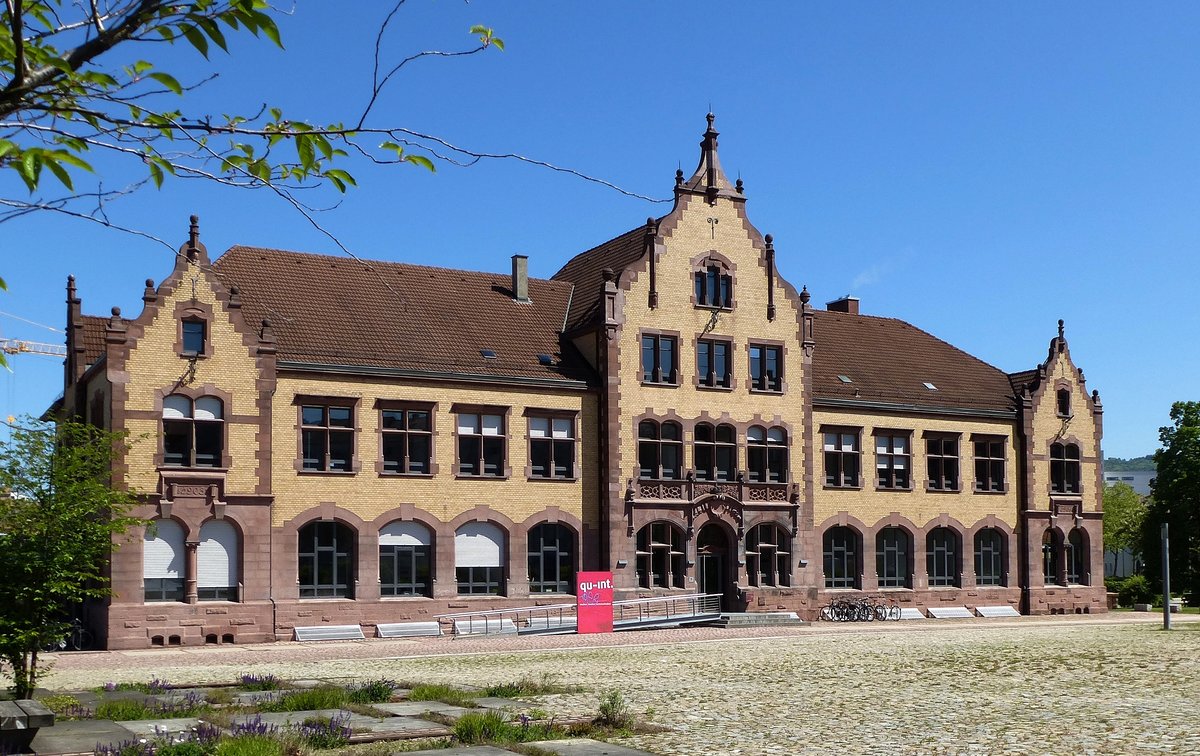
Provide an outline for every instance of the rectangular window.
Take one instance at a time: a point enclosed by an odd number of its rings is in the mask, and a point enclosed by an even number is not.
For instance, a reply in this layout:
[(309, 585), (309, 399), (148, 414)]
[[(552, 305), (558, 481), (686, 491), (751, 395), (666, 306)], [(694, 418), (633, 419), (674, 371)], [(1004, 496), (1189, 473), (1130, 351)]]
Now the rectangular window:
[(751, 344), (749, 348), (751, 386), (752, 390), (778, 392), (782, 390), (782, 348), (778, 346), (760, 345)]
[(926, 440), (926, 449), (928, 476), (928, 489), (933, 490), (954, 491), (959, 489), (958, 436), (928, 436)]
[(144, 578), (144, 601), (149, 602), (184, 602), (184, 578)]
[(859, 487), (860, 458), (859, 453), (859, 437), (857, 432), (824, 432), (825, 485), (831, 487)]
[(728, 309), (732, 307), (731, 290), (732, 277), (719, 266), (711, 265), (695, 273), (695, 300), (697, 305), (702, 306)]
[(506, 470), (506, 439), (503, 415), (497, 414), (467, 413), (458, 413), (458, 475), (488, 477), (504, 477)]
[(975, 476), (974, 489), (978, 491), (1005, 491), (1005, 440), (1001, 438), (988, 439), (980, 438), (974, 441), (975, 469)]
[(303, 405), (301, 409), (302, 465), (304, 470), (321, 471), (351, 471), (353, 467), (354, 435), (354, 411), (352, 406), (320, 405)]
[(387, 473), (425, 475), (431, 473), (432, 435), (432, 411), (428, 408), (381, 410), (381, 419), (383, 471)]
[(698, 381), (701, 385), (713, 387), (731, 387), (731, 372), (730, 357), (732, 350), (731, 345), (728, 341), (707, 339), (702, 339), (697, 341), (697, 369)]
[(503, 579), (503, 569), (499, 567), (456, 567), (456, 574), (458, 593), (462, 595), (479, 594), (500, 595)]
[(574, 467), (575, 450), (574, 419), (569, 417), (529, 416), (529, 431), (530, 476), (537, 478), (558, 478), (571, 479), (575, 478)]
[(877, 487), (885, 489), (909, 489), (911, 481), (910, 474), (911, 465), (908, 433), (885, 433), (875, 435), (876, 451)]
[(642, 335), (642, 381), (649, 383), (678, 384), (677, 365), (677, 341), (675, 337), (662, 335)]
[(182, 330), (183, 354), (198, 355), (203, 354), (206, 340), (206, 322), (199, 320), (185, 320), (181, 322)]

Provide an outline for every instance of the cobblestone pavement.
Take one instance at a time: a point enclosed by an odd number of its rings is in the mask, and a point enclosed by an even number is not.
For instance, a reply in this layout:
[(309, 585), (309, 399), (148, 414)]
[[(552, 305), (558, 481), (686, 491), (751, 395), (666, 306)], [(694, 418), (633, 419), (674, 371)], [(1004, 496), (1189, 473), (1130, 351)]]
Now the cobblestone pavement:
[(621, 744), (663, 754), (928, 753), (1200, 753), (1200, 624), (1189, 618), (1172, 634), (1157, 630), (1152, 618), (1112, 615), (1102, 618), (939, 621), (866, 626), (816, 625), (810, 628), (727, 631), (704, 628), (597, 636), (301, 644), (70, 654), (60, 656), (47, 684), (51, 688), (89, 687), (111, 680), (146, 680), (156, 675), (177, 683), (230, 679), (247, 670), (293, 678), (390, 677), (399, 680), (480, 685), (551, 674), (560, 682), (585, 686), (588, 692), (544, 697), (543, 707), (561, 716), (594, 713), (600, 690), (619, 688), (635, 710), (670, 730), (629, 738)]

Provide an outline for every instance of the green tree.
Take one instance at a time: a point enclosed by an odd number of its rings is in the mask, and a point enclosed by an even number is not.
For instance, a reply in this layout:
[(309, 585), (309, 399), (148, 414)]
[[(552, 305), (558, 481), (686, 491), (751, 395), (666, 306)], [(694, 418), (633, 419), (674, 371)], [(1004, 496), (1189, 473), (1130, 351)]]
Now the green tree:
[(1103, 530), (1104, 548), (1115, 555), (1126, 548), (1140, 556), (1143, 522), (1146, 512), (1146, 502), (1132, 487), (1124, 483), (1119, 482), (1114, 485), (1106, 487), (1103, 494)]
[(111, 551), (130, 527), (146, 522), (130, 515), (137, 501), (136, 492), (111, 487), (110, 476), (114, 458), (128, 449), (127, 436), (64, 420), (55, 425), (28, 420), (22, 425), (11, 424), (11, 439), (0, 443), (0, 574), (0, 654), (6, 664), (17, 698), (28, 698), (39, 680), (39, 649), (69, 632), (71, 612), (86, 599), (105, 597), (110, 593), (104, 569)]
[(1162, 523), (1169, 523), (1171, 584), (1175, 590), (1189, 593), (1193, 601), (1200, 600), (1200, 402), (1175, 402), (1169, 415), (1173, 424), (1160, 428), (1160, 442), (1163, 446), (1155, 454), (1157, 474), (1152, 484), (1152, 497), (1143, 528), (1143, 551), (1146, 561), (1146, 574), (1161, 586), (1161, 552), (1160, 529)]

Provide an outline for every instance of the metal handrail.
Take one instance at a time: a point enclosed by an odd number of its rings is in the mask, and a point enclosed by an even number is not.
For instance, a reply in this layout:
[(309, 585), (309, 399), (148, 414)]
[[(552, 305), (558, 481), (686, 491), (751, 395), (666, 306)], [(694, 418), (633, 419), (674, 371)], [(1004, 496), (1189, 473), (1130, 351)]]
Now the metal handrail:
[[(473, 630), (477, 624), (482, 626), (484, 635), (502, 631), (505, 619), (509, 619), (517, 629), (538, 630), (565, 629), (577, 626), (576, 603), (507, 608), (437, 615), (438, 620), (458, 621)], [(613, 602), (614, 625), (622, 624), (631, 625), (653, 621), (666, 621), (717, 614), (720, 610), (721, 594), (686, 594), (622, 600)]]

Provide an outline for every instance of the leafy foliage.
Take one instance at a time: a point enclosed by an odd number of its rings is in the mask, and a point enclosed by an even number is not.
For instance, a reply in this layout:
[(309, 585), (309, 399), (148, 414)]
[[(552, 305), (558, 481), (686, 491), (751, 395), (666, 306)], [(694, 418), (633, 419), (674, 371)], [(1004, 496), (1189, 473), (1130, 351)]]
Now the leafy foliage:
[(70, 613), (82, 601), (110, 594), (104, 567), (115, 542), (131, 527), (145, 522), (129, 515), (137, 501), (136, 492), (112, 487), (109, 480), (114, 456), (127, 450), (127, 436), (72, 422), (51, 425), (27, 419), (23, 425), (11, 425), (11, 439), (0, 443), (0, 534), (0, 636), (0, 652), (14, 681), (14, 691), (19, 698), (29, 698), (38, 680), (38, 652), (49, 640), (64, 636), (70, 629)]
[(1103, 515), (1104, 549), (1115, 553), (1125, 549), (1130, 549), (1136, 553), (1140, 553), (1142, 525), (1147, 509), (1144, 499), (1127, 484), (1118, 482), (1114, 485), (1106, 487), (1103, 494)]
[(1165, 523), (1169, 524), (1171, 582), (1172, 588), (1190, 593), (1194, 602), (1200, 599), (1200, 402), (1175, 402), (1169, 414), (1173, 424), (1160, 428), (1161, 447), (1155, 454), (1157, 476), (1152, 485), (1152, 498), (1143, 527), (1142, 548), (1146, 561), (1146, 573), (1155, 583), (1162, 584), (1160, 526)]
[(1152, 472), (1155, 470), (1154, 455), (1145, 455), (1145, 456), (1126, 459), (1117, 457), (1105, 458), (1103, 463), (1104, 471), (1109, 472), (1136, 471), (1148, 471)]

